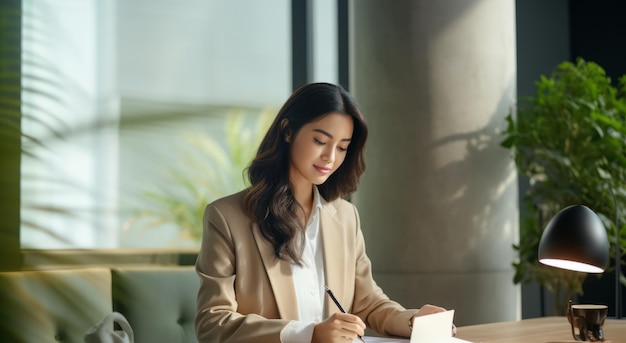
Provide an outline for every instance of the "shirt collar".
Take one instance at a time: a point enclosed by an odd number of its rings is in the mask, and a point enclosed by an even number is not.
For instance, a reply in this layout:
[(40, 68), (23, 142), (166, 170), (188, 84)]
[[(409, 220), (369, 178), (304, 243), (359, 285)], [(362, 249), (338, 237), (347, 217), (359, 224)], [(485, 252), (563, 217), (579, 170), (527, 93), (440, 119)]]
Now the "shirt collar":
[(319, 219), (320, 212), (322, 207), (322, 203), (323, 199), (320, 194), (317, 187), (313, 185), (313, 190), (314, 196), (312, 209), (310, 217), (306, 227), (306, 234), (309, 240), (317, 240), (319, 229), (320, 222)]
[(325, 201), (321, 196), (317, 187), (317, 186), (314, 185), (313, 188), (314, 197), (313, 202), (313, 208), (317, 210), (321, 209), (323, 200)]

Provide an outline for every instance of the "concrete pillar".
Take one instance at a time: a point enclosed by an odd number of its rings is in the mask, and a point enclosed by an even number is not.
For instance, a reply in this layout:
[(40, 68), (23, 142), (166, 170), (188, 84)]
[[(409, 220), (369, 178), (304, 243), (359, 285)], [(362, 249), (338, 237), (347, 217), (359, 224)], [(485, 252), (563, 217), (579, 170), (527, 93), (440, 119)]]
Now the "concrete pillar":
[(375, 278), (388, 294), (408, 307), (418, 307), (425, 303), (437, 304), (455, 310), (456, 325), (465, 325), (518, 319), (520, 311), (519, 287), (513, 284), (514, 245), (518, 236), (518, 193), (516, 172), (508, 151), (499, 146), (504, 119), (515, 102), (516, 86), (515, 0), (359, 0), (351, 2), (351, 91), (361, 106), (370, 127), (370, 138), (366, 147), (367, 168), (358, 191), (352, 198), (359, 208), (369, 256), (373, 262)]

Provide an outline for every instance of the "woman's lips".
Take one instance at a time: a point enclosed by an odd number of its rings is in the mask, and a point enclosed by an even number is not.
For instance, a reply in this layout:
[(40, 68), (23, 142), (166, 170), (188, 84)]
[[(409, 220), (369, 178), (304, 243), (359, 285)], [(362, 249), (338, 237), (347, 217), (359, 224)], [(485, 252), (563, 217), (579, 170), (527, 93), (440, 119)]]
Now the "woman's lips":
[(315, 166), (313, 167), (320, 173), (325, 175), (331, 172), (331, 168)]

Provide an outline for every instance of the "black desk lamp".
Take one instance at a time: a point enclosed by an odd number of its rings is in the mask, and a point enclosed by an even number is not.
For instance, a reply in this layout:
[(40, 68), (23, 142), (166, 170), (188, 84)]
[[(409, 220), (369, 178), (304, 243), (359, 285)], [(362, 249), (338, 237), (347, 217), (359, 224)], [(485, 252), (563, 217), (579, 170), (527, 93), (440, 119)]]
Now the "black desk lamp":
[[(588, 273), (602, 273), (609, 264), (609, 242), (605, 228), (597, 214), (587, 207), (580, 205), (574, 205), (563, 209), (551, 219), (543, 232), (539, 245), (538, 254), (539, 262), (554, 267)], [(621, 318), (620, 310), (621, 304), (619, 283), (620, 273), (619, 246), (616, 246), (616, 276), (618, 284), (616, 288), (616, 317)]]

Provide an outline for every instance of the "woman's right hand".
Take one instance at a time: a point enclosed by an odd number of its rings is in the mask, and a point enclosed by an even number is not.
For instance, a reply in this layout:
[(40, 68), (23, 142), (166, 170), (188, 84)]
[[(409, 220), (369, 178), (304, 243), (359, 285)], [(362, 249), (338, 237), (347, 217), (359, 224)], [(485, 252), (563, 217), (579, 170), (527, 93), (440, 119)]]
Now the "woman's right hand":
[(362, 320), (358, 316), (345, 313), (334, 313), (324, 321), (316, 325), (315, 324), (311, 343), (318, 343), (351, 342), (352, 340), (364, 335), (364, 331), (366, 327)]

